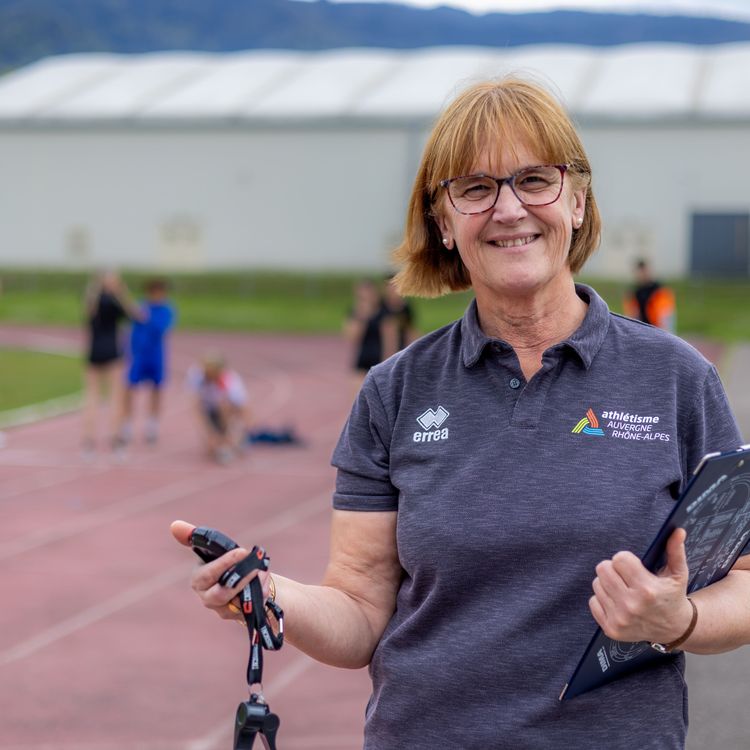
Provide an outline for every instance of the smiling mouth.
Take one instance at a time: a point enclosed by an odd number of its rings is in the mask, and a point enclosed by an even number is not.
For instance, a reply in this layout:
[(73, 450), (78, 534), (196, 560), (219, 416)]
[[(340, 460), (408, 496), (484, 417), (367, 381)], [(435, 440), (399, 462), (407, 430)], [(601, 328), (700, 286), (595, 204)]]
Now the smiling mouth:
[(539, 236), (537, 234), (508, 240), (497, 240), (489, 242), (498, 248), (508, 248), (521, 247), (529, 244)]

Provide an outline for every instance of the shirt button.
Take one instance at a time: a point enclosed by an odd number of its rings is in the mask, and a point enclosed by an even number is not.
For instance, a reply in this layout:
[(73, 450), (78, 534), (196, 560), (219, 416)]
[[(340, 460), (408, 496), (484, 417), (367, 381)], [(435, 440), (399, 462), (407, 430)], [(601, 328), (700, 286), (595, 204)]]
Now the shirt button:
[(521, 384), (520, 380), (516, 378), (512, 378), (509, 382), (509, 385), (511, 389), (517, 389), (519, 388)]

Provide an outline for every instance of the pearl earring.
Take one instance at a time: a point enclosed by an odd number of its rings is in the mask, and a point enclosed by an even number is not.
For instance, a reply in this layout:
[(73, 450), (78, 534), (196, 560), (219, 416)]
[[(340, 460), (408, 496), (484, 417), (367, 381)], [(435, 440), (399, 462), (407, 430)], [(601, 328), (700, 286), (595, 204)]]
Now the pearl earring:
[(445, 236), (442, 240), (443, 244), (447, 247), (449, 246), (450, 242), (448, 238), (446, 237)]

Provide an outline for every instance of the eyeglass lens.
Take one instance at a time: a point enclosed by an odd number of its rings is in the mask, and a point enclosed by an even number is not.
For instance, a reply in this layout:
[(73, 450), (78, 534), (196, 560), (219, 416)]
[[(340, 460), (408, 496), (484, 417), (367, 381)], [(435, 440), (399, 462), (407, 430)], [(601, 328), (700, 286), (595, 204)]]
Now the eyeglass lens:
[[(513, 192), (521, 203), (530, 206), (545, 205), (556, 201), (562, 191), (563, 171), (556, 166), (538, 166), (521, 170), (509, 178), (508, 182)], [(454, 207), (461, 213), (478, 213), (488, 210), (496, 203), (503, 181), (488, 176), (476, 175), (453, 179), (448, 185), (449, 196)]]

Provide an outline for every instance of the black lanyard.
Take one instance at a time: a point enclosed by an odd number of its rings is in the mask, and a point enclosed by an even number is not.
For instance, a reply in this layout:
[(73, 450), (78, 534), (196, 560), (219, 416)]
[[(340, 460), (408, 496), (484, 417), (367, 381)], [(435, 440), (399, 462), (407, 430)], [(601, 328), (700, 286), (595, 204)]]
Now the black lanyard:
[[(250, 643), (250, 652), (247, 670), (247, 681), (250, 694), (249, 700), (240, 704), (237, 709), (235, 720), (234, 750), (250, 750), (253, 746), (256, 735), (260, 735), (263, 745), (269, 750), (276, 750), (275, 740), (280, 722), (278, 716), (272, 713), (261, 692), (253, 692), (252, 687), (259, 684), (262, 690), (263, 650), (279, 650), (283, 644), (283, 611), (271, 598), (264, 602), (261, 583), (256, 575), (241, 591), (242, 613), (247, 627)], [(193, 549), (204, 561), (208, 562), (237, 547), (234, 541), (214, 529), (199, 527), (192, 532), (190, 542)], [(224, 572), (218, 581), (221, 585), (231, 588), (253, 570), (268, 571), (270, 560), (263, 548), (254, 546), (248, 556)], [(270, 626), (266, 614), (269, 610), (279, 625), (277, 634)]]
[[(250, 641), (250, 654), (247, 671), (247, 682), (249, 688), (262, 682), (263, 657), (262, 650), (279, 650), (283, 644), (283, 612), (271, 598), (264, 602), (262, 588), (257, 576), (243, 588), (240, 596), (242, 604), (242, 612), (247, 628)], [(254, 546), (248, 556), (224, 572), (218, 582), (225, 587), (232, 588), (249, 573), (254, 570), (268, 570), (270, 560), (262, 547)], [(277, 635), (270, 626), (266, 614), (268, 609), (278, 622), (279, 630)]]

